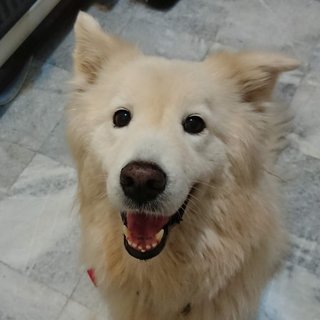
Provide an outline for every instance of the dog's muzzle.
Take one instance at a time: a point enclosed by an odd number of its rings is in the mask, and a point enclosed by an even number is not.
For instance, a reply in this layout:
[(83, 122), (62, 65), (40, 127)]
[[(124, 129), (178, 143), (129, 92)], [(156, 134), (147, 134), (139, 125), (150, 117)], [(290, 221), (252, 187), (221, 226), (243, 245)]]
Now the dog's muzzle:
[[(128, 253), (135, 258), (142, 260), (150, 259), (158, 255), (164, 249), (171, 226), (181, 222), (184, 213), (188, 203), (190, 193), (179, 209), (172, 216), (165, 216), (157, 211), (155, 204), (166, 188), (167, 181), (167, 177), (164, 171), (157, 165), (153, 163), (135, 161), (128, 164), (121, 170), (120, 177), (120, 184), (126, 197), (134, 209), (120, 212), (123, 221), (124, 245)], [(144, 209), (152, 207), (152, 211)]]

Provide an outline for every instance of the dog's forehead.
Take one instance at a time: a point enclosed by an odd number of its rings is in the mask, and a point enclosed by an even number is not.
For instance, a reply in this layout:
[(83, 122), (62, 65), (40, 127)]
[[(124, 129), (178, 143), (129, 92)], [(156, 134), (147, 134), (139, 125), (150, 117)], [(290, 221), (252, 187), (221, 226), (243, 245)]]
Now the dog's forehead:
[(154, 104), (159, 103), (166, 105), (179, 105), (181, 102), (200, 103), (196, 100), (205, 100), (208, 92), (208, 75), (200, 62), (189, 62), (173, 60), (169, 60), (155, 57), (145, 57), (127, 65), (118, 73), (117, 90), (118, 94), (126, 99), (135, 101), (128, 101), (128, 103), (132, 103), (136, 102), (140, 104), (150, 103)]

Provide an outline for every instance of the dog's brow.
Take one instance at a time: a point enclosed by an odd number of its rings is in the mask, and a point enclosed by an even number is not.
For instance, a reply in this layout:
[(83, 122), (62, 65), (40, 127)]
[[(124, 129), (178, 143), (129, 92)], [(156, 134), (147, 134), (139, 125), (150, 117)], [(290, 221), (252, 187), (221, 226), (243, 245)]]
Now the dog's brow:
[(209, 115), (210, 109), (209, 105), (205, 103), (198, 103), (194, 104), (189, 104), (189, 106), (186, 110), (185, 113), (188, 114), (196, 114), (205, 115)]
[(131, 105), (128, 101), (128, 99), (124, 97), (117, 96), (111, 100), (111, 106), (116, 108), (117, 107), (130, 107)]

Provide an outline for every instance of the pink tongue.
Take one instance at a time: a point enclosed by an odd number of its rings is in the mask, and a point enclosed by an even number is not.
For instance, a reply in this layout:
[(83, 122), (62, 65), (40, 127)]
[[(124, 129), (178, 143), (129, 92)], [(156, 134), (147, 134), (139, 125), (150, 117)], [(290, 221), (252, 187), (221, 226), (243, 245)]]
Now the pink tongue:
[(156, 216), (148, 214), (148, 215), (142, 213), (136, 214), (138, 213), (127, 213), (127, 227), (131, 236), (136, 239), (153, 239), (155, 236), (164, 226), (169, 220), (169, 217), (160, 216)]

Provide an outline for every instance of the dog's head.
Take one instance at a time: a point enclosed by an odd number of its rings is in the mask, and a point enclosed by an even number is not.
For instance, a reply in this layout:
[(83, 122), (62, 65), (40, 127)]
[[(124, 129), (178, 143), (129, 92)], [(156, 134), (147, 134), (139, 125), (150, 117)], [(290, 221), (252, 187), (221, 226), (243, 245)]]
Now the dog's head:
[[(145, 56), (133, 45), (104, 33), (96, 21), (82, 12), (76, 23), (76, 46), (74, 54), (75, 72), (72, 101), (69, 111), (69, 134), (72, 147), (80, 171), (86, 158), (94, 159), (98, 164), (95, 169), (98, 173), (96, 180), (104, 179), (102, 193), (106, 192), (106, 198), (122, 217), (124, 238), (124, 244), (129, 254), (140, 259), (149, 259), (160, 253), (164, 247), (171, 226), (179, 222), (191, 202), (197, 204), (201, 190), (213, 191), (221, 181), (230, 181), (238, 185), (253, 185), (257, 179), (264, 152), (262, 147), (264, 119), (262, 103), (270, 98), (272, 89), (279, 73), (297, 67), (297, 61), (280, 55), (253, 53), (222, 53), (208, 57), (204, 62), (190, 62), (164, 59), (159, 57)], [(87, 188), (86, 183), (80, 181), (80, 188)]]

